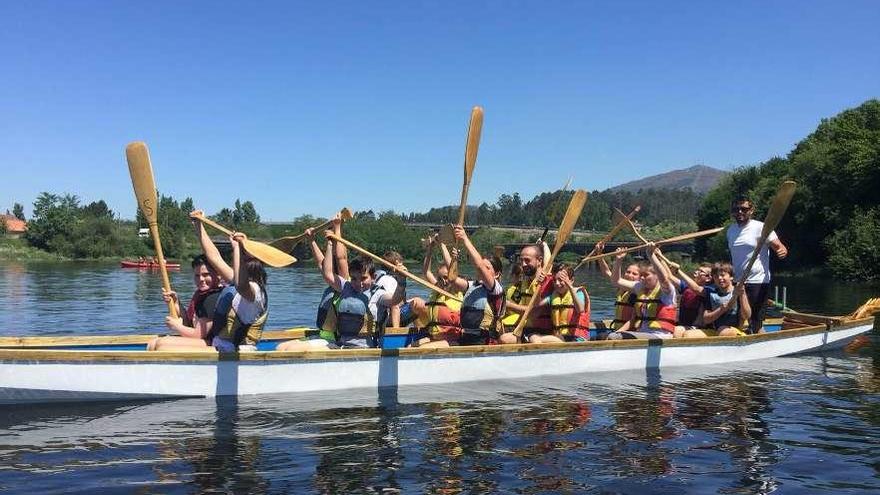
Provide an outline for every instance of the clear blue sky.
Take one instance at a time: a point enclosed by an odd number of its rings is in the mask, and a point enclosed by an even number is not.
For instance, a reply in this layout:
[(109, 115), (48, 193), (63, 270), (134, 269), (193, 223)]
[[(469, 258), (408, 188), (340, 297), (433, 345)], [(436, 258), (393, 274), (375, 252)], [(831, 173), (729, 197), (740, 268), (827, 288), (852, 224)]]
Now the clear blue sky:
[(518, 191), (526, 200), (541, 191), (559, 189), (571, 175), (577, 188), (601, 189), (643, 176), (701, 163), (725, 169), (785, 154), (823, 119), (880, 94), (880, 1), (638, 2), (469, 1), (343, 2), (70, 2), (29, 0), (0, 2), (0, 210), (22, 202), (28, 212), (40, 191), (77, 193), (85, 202), (103, 199), (124, 218), (133, 218), (136, 205), (122, 151), (128, 141), (143, 140), (149, 144), (159, 190), (180, 200), (188, 196), (211, 214), (239, 198), (252, 200), (264, 220), (285, 220), (306, 213), (325, 216), (341, 208), (410, 211), (459, 202), (466, 128), (471, 105), (483, 105), (487, 117), (469, 202), (495, 202), (501, 193)]

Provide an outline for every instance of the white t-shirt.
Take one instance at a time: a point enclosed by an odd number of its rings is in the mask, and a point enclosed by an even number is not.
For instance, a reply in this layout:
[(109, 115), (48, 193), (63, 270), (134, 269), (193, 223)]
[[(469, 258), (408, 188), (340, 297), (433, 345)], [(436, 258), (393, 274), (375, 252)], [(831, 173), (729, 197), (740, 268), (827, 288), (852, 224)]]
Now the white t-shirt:
[[(735, 222), (727, 229), (727, 240), (735, 273), (735, 278), (739, 280), (754, 250), (761, 235), (764, 223), (756, 220), (750, 220), (744, 227)], [(761, 250), (758, 259), (753, 266), (746, 282), (760, 284), (770, 282), (769, 259), (769, 243), (779, 239), (774, 230), (768, 237), (767, 241)]]
[(263, 297), (263, 293), (258, 284), (254, 282), (250, 282), (250, 288), (254, 295), (254, 301), (249, 301), (242, 297), (240, 293), (236, 293), (232, 301), (232, 307), (241, 322), (247, 325), (252, 323), (258, 319), (261, 314), (265, 311), (266, 303)]
[(386, 295), (392, 295), (396, 292), (398, 285), (397, 279), (389, 273), (380, 277), (374, 281), (373, 293), (370, 298), (370, 309), (373, 314), (377, 315), (381, 306), (383, 309), (387, 309), (388, 305), (380, 300)]

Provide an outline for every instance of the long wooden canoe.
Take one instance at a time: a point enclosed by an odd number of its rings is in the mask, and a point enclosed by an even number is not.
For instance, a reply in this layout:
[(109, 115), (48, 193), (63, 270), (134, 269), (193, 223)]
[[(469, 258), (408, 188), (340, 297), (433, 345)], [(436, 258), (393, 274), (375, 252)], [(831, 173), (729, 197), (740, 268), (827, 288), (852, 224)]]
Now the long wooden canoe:
[[(454, 347), (442, 349), (402, 348), (284, 352), (269, 350), (281, 340), (301, 337), (310, 331), (302, 328), (267, 333), (258, 351), (225, 354), (145, 351), (143, 346), (154, 335), (0, 338), (0, 403), (10, 403), (267, 394), (458, 383), (586, 373), (732, 363), (816, 351), (841, 347), (873, 328), (874, 318), (849, 319), (787, 313), (779, 331), (757, 335), (694, 339), (598, 341), (558, 344), (532, 344)], [(407, 329), (387, 331), (387, 338), (410, 338)]]

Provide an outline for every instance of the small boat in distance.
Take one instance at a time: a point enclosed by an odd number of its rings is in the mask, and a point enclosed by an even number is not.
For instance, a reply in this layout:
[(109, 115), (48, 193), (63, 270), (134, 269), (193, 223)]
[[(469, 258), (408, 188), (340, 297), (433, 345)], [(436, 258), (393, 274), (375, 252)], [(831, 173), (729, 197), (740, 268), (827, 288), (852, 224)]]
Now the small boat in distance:
[[(147, 260), (143, 261), (139, 260), (122, 260), (119, 265), (123, 268), (133, 268), (156, 269), (160, 267), (160, 263)], [(180, 269), (180, 264), (176, 263), (166, 262), (166, 269)]]

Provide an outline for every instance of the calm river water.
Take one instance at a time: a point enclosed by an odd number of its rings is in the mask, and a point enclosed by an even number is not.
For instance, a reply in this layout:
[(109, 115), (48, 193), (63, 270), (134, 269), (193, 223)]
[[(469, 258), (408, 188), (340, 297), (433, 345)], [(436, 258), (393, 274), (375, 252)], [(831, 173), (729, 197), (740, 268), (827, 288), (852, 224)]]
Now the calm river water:
[[(776, 359), (727, 367), (698, 367), (657, 372), (619, 373), (400, 390), (380, 393), (355, 391), (291, 396), (242, 397), (237, 400), (186, 399), (177, 401), (0, 407), (0, 491), (11, 493), (527, 493), (880, 493), (880, 345), (877, 341), (854, 351)], [(0, 263), (0, 335), (164, 333), (160, 278), (156, 272), (121, 269), (102, 263)], [(311, 325), (323, 284), (311, 265), (270, 272), (271, 328)], [(788, 304), (805, 312), (847, 314), (867, 297), (880, 295), (880, 288), (801, 278), (777, 279), (788, 287)], [(578, 274), (591, 290), (594, 318), (608, 317), (613, 308), (612, 288), (593, 273)], [(172, 283), (183, 294), (193, 290), (188, 269), (172, 273)]]

